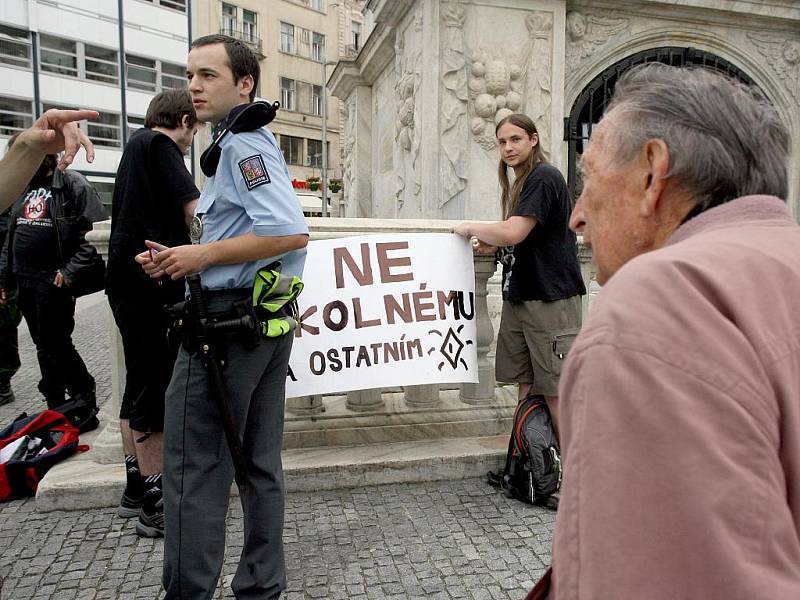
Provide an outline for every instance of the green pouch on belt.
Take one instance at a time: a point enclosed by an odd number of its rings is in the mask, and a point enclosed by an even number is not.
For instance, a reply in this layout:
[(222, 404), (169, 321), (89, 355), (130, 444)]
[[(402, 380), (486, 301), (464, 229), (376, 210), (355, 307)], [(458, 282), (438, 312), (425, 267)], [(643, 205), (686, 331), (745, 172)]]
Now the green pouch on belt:
[(298, 276), (287, 277), (280, 273), (281, 263), (276, 261), (258, 270), (254, 279), (252, 304), (259, 318), (261, 328), (261, 332), (264, 337), (279, 337), (294, 330), (297, 326), (296, 299), (305, 286)]

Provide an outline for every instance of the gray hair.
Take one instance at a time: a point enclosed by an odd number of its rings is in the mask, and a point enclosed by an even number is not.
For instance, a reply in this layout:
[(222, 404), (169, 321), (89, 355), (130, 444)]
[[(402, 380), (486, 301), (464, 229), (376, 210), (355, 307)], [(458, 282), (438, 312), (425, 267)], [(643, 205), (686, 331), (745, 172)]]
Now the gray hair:
[(697, 204), (691, 212), (692, 216), (712, 207), (745, 195), (766, 194), (786, 199), (788, 192), (787, 168), (789, 148), (789, 134), (774, 108), (757, 88), (747, 86), (721, 74), (702, 68), (679, 68), (657, 63), (650, 63), (630, 69), (618, 79), (608, 111), (624, 118), (616, 122), (611, 134), (616, 143), (617, 161), (630, 162), (648, 139), (662, 139), (670, 152), (670, 170), (667, 177), (673, 177), (685, 189), (695, 196)]

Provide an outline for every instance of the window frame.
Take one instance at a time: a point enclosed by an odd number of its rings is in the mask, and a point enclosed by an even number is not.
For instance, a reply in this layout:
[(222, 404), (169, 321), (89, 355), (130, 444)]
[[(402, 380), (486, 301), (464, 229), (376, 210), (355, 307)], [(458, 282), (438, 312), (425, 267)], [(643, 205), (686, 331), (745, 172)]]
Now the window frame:
[(19, 46), (25, 50), (25, 58), (11, 54), (0, 52), (0, 64), (21, 68), (28, 70), (32, 70), (32, 46), (30, 32), (25, 30), (9, 26), (3, 25), (0, 28), (0, 51), (4, 43), (10, 46)]
[(32, 99), (7, 96), (0, 96), (0, 102), (6, 101), (22, 103), (27, 103), (29, 112), (22, 112), (15, 110), (8, 110), (0, 107), (0, 115), (10, 115), (13, 117), (21, 117), (22, 121), (21, 126), (11, 125), (3, 125), (0, 117), (0, 136), (10, 136), (31, 126), (34, 120), (34, 108)]
[[(295, 25), (281, 21), (280, 22), (280, 35), (279, 48), (281, 52), (289, 54), (296, 54), (295, 45)], [(292, 31), (284, 31), (284, 27), (290, 28)]]
[[(292, 136), (285, 134), (281, 134), (279, 143), (281, 151), (284, 156), (284, 159), (287, 165), (291, 165), (304, 166), (303, 161), (303, 146), (304, 138), (300, 137)], [(295, 149), (294, 142), (296, 142), (297, 160), (293, 162), (292, 151)], [(288, 152), (284, 146), (285, 140), (289, 145)]]
[[(297, 82), (293, 79), (280, 76), (279, 87), (281, 95), (281, 107), (286, 110), (296, 112), (297, 90)], [(284, 82), (290, 82), (290, 86), (286, 87), (284, 86)]]
[[(79, 46), (80, 42), (47, 34), (41, 33), (39, 37), (40, 42), (39, 47), (39, 65), (40, 71), (51, 74), (68, 76), (78, 79), (82, 70), (81, 62), (79, 55)], [(73, 58), (74, 62), (74, 67), (69, 67), (55, 63), (45, 61), (45, 53), (64, 56)], [(52, 39), (70, 44), (74, 47), (72, 52), (45, 45)]]

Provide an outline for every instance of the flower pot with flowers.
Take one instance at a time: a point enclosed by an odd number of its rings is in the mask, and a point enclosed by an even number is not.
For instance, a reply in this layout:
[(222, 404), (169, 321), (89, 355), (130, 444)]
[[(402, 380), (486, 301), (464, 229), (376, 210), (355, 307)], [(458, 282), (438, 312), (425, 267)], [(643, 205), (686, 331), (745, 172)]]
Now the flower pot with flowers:
[(320, 177), (310, 177), (306, 179), (306, 185), (308, 189), (312, 191), (316, 191), (319, 189), (320, 181)]
[(342, 188), (342, 180), (337, 178), (332, 178), (329, 182), (329, 188), (332, 193), (338, 193)]

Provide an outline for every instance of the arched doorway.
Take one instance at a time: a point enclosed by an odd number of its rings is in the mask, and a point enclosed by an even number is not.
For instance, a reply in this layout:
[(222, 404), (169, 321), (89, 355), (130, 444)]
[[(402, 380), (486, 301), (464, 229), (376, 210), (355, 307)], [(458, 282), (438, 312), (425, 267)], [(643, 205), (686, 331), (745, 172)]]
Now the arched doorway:
[(652, 62), (658, 62), (675, 66), (685, 66), (696, 65), (723, 73), (749, 85), (755, 85), (752, 79), (735, 66), (719, 56), (693, 48), (671, 47), (660, 47), (639, 52), (626, 58), (607, 68), (590, 82), (577, 98), (565, 123), (565, 139), (568, 143), (568, 183), (571, 196), (575, 200), (580, 193), (581, 183), (577, 175), (577, 163), (591, 134), (592, 127), (598, 123), (611, 99), (617, 79), (624, 72), (635, 65)]

